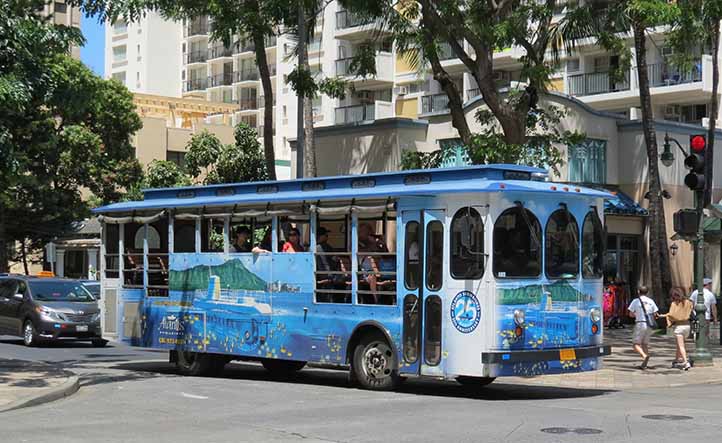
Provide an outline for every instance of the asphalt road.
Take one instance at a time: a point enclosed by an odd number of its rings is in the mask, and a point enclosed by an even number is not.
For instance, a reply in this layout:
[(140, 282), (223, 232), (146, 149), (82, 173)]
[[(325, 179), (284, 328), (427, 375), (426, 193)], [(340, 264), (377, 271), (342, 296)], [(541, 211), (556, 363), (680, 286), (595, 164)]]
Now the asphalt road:
[(350, 442), (374, 441), (415, 442), (580, 442), (641, 441), (645, 442), (718, 441), (722, 425), (722, 386), (708, 385), (638, 391), (612, 392), (504, 384), (501, 379), (483, 390), (474, 391), (450, 382), (408, 380), (398, 392), (370, 392), (349, 387), (345, 373), (318, 369), (304, 369), (294, 381), (274, 380), (259, 365), (230, 363), (222, 377), (192, 378), (177, 376), (165, 361), (165, 354), (115, 346), (103, 349), (82, 345), (33, 349), (23, 348), (19, 341), (0, 339), (0, 354), (4, 357), (59, 362), (81, 375), (81, 389), (72, 397), (45, 405), (0, 414), (0, 442), (252, 442), (263, 441)]

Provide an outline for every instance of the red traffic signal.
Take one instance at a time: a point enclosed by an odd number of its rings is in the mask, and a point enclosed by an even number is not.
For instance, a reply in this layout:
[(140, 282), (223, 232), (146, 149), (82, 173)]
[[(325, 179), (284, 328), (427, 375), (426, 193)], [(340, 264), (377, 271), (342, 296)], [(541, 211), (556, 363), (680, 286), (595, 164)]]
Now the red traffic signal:
[(691, 135), (690, 138), (690, 146), (693, 151), (699, 153), (704, 151), (706, 146), (706, 137), (703, 135)]

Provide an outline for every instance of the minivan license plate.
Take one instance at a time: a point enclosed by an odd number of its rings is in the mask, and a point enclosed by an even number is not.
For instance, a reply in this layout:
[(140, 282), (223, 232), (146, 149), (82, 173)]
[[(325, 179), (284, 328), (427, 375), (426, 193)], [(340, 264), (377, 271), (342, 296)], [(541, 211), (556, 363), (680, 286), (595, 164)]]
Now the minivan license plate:
[(88, 326), (86, 325), (77, 325), (76, 327), (76, 331), (79, 332), (87, 332), (88, 330)]

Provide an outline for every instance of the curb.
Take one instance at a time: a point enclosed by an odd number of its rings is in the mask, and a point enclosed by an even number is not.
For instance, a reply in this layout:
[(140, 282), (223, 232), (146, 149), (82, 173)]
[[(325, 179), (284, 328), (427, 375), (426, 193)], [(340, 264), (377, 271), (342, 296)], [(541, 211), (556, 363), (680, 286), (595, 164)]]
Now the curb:
[(30, 398), (21, 399), (3, 407), (0, 407), (0, 413), (39, 405), (61, 399), (71, 395), (78, 391), (79, 387), (79, 377), (69, 371), (62, 371), (68, 376), (68, 380), (61, 385), (50, 389), (40, 394)]

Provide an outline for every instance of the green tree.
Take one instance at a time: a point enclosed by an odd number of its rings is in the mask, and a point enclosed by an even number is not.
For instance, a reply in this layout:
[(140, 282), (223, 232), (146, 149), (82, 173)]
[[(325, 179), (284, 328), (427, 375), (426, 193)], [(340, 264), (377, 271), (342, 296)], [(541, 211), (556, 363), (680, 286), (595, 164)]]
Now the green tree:
[(23, 255), (32, 252), (44, 242), (70, 229), (73, 222), (87, 215), (87, 204), (82, 198), (81, 189), (88, 189), (104, 201), (116, 200), (126, 188), (136, 181), (142, 171), (130, 143), (132, 134), (142, 126), (134, 110), (131, 94), (118, 83), (101, 79), (67, 55), (70, 44), (82, 44), (82, 37), (77, 30), (55, 25), (35, 13), (45, 2), (29, 0), (0, 0), (0, 97), (0, 195), (0, 272), (7, 270), (9, 245), (17, 241), (23, 245)]
[(671, 276), (669, 262), (669, 250), (667, 246), (667, 234), (658, 162), (658, 147), (651, 99), (647, 57), (647, 30), (661, 26), (668, 26), (675, 23), (679, 16), (679, 9), (676, 3), (663, 0), (623, 0), (611, 2), (596, 1), (572, 8), (560, 25), (560, 34), (566, 35), (565, 46), (569, 52), (574, 51), (579, 40), (592, 37), (602, 48), (619, 57), (620, 63), (613, 75), (619, 76), (630, 67), (631, 49), (627, 42), (631, 35), (635, 54), (634, 60), (638, 82), (642, 123), (648, 162), (649, 212), (649, 241), (650, 275), (652, 282), (652, 293), (659, 297), (666, 297), (671, 288)]
[(123, 199), (130, 200), (143, 200), (142, 190), (145, 189), (174, 187), (192, 185), (192, 181), (190, 176), (173, 162), (165, 160), (152, 160), (147, 167), (142, 179), (137, 183), (131, 186)]
[(205, 184), (232, 183), (268, 180), (269, 176), (261, 147), (254, 129), (241, 122), (235, 129), (235, 143), (225, 145), (214, 135), (206, 131), (195, 134), (187, 144), (188, 151), (185, 158), (187, 171), (197, 182), (201, 181)]
[(228, 47), (239, 43), (232, 40), (239, 37), (250, 37), (254, 44), (255, 58), (263, 90), (264, 104), (264, 148), (266, 167), (270, 179), (275, 180), (275, 155), (273, 141), (273, 111), (274, 95), (272, 87), (271, 76), (265, 49), (267, 39), (275, 35), (289, 7), (286, 2), (279, 0), (244, 0), (233, 2), (218, 0), (199, 1), (195, 0), (74, 0), (70, 3), (78, 5), (88, 14), (113, 22), (121, 16), (130, 21), (137, 21), (147, 11), (158, 11), (166, 18), (176, 20), (186, 19), (190, 21), (196, 18), (206, 16), (212, 20), (212, 38), (221, 41)]

